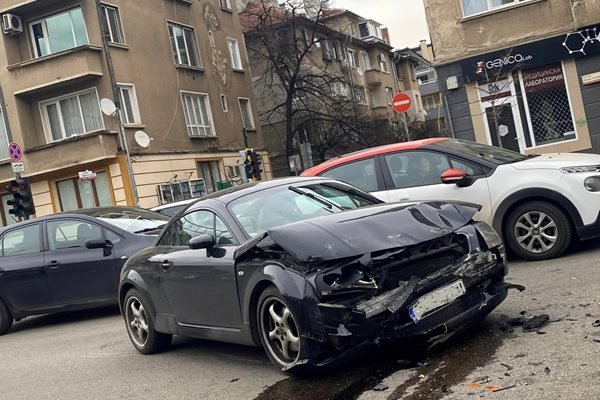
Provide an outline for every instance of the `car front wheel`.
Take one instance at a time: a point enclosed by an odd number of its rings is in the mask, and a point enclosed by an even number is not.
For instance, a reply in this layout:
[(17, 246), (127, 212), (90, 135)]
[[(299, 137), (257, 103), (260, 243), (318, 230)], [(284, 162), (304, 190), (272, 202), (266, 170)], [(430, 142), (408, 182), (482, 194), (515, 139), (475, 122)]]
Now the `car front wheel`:
[(170, 344), (172, 339), (172, 335), (157, 332), (154, 327), (154, 323), (149, 309), (147, 303), (137, 289), (130, 289), (126, 295), (123, 308), (123, 312), (128, 334), (132, 343), (137, 350), (144, 354), (154, 354), (165, 350)]
[(2, 335), (8, 332), (12, 326), (13, 322), (13, 318), (8, 309), (2, 301), (1, 299), (0, 301), (0, 335)]
[(553, 204), (545, 202), (528, 202), (518, 206), (509, 214), (505, 227), (505, 236), (511, 250), (525, 260), (538, 261), (557, 257), (564, 253), (571, 242), (573, 233), (569, 218), (563, 210)]

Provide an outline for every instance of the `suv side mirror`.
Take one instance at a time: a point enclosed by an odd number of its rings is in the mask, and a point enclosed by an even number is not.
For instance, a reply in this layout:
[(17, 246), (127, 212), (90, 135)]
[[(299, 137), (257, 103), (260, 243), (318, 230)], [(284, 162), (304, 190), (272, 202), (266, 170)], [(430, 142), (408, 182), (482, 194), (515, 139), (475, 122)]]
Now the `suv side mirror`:
[(452, 168), (447, 170), (441, 174), (441, 179), (442, 183), (447, 184), (458, 184), (466, 178), (467, 176), (466, 172), (460, 169), (458, 169)]
[(209, 249), (215, 246), (216, 242), (213, 236), (209, 234), (201, 234), (190, 239), (189, 244), (190, 249)]

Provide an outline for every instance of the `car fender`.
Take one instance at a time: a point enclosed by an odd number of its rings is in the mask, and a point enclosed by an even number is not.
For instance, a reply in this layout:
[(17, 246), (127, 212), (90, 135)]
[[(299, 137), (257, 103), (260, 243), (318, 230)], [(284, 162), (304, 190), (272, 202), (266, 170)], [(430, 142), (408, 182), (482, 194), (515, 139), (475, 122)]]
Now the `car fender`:
[(121, 310), (121, 313), (123, 313), (123, 304), (126, 294), (132, 287), (139, 291), (149, 305), (151, 313), (155, 316), (156, 312), (149, 290), (146, 283), (138, 272), (134, 270), (129, 270), (126, 275), (127, 276), (122, 277), (119, 287), (119, 306)]
[(532, 199), (546, 199), (559, 205), (566, 211), (575, 227), (581, 227), (583, 223), (582, 219), (577, 209), (571, 201), (564, 195), (554, 190), (543, 188), (526, 188), (513, 193), (500, 202), (493, 217), (493, 227), (499, 234), (503, 235), (503, 222), (508, 212), (515, 204)]

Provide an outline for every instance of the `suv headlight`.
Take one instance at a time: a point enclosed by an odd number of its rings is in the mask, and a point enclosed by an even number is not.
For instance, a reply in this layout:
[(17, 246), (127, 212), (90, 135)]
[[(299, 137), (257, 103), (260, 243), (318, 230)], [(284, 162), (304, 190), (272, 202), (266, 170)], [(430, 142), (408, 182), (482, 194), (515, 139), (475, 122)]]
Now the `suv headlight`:
[(490, 225), (482, 221), (478, 221), (473, 224), (479, 234), (483, 239), (487, 245), (488, 249), (492, 249), (502, 244), (501, 238), (497, 233)]
[(579, 173), (596, 172), (600, 172), (600, 166), (596, 165), (590, 165), (588, 166), (584, 166), (566, 167), (560, 168), (561, 172), (566, 174)]

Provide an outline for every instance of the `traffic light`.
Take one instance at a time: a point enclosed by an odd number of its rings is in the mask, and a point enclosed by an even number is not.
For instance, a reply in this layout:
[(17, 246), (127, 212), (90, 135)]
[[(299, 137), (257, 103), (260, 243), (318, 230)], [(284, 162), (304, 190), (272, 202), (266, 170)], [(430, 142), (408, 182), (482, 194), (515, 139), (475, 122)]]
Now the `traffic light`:
[(244, 166), (247, 178), (250, 180), (262, 180), (260, 175), (262, 171), (260, 168), (261, 164), (260, 156), (252, 149), (245, 149), (246, 156), (244, 162)]
[(5, 188), (13, 198), (8, 200), (7, 203), (12, 208), (8, 212), (18, 218), (23, 218), (28, 219), (29, 216), (35, 214), (35, 209), (28, 180), (20, 177), (11, 181), (9, 186)]

